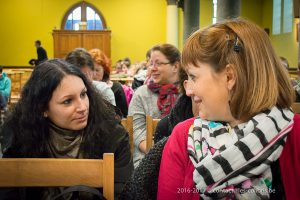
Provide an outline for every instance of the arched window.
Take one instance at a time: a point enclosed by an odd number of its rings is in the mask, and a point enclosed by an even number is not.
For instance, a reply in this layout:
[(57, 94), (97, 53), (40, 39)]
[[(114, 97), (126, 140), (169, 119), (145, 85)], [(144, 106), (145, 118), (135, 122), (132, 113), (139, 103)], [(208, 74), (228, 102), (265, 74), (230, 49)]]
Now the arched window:
[(65, 15), (63, 19), (63, 21), (61, 27), (62, 30), (102, 30), (106, 29), (106, 23), (104, 18), (99, 10), (98, 10), (93, 6), (92, 5), (85, 2), (81, 2), (77, 4), (76, 4), (69, 9)]

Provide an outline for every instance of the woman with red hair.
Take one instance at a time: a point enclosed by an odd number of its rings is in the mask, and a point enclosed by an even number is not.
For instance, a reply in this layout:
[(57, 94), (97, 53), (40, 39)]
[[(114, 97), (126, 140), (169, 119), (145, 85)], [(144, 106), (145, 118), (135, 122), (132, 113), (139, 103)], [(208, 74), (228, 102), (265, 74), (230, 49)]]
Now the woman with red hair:
[(128, 111), (128, 107), (125, 94), (121, 84), (118, 82), (114, 82), (110, 80), (111, 64), (111, 60), (106, 56), (104, 52), (99, 49), (91, 49), (89, 52), (91, 55), (94, 61), (95, 71), (93, 79), (97, 81), (102, 81), (107, 83), (110, 88), (111, 88), (115, 96), (116, 105), (118, 108), (122, 113), (123, 117), (127, 117)]

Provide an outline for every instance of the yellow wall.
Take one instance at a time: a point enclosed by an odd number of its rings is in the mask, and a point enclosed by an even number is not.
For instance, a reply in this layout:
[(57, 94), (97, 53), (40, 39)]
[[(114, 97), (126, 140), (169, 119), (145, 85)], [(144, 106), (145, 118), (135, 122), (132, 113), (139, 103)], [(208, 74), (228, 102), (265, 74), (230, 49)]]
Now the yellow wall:
[(272, 32), (272, 20), (273, 0), (264, 0), (264, 4), (263, 21), (264, 27), (269, 27), (270, 31), (270, 37), (273, 45), (277, 54), (286, 58), (289, 62), (290, 67), (295, 68), (298, 66), (298, 43), (296, 40), (296, 22), (299, 22), (299, 19), (295, 19), (293, 22), (293, 29), (292, 33), (284, 33), (277, 35), (273, 35)]
[[(0, 33), (0, 65), (28, 65), (29, 60), (36, 57), (36, 50), (34, 46), (34, 41), (39, 38), (47, 51), (49, 57), (53, 58), (53, 45), (52, 30), (55, 28), (60, 29), (62, 19), (66, 11), (73, 5), (79, 2), (78, 0), (14, 0), (4, 1), (0, 1), (0, 22), (1, 26)], [(113, 62), (121, 58), (128, 56), (133, 62), (144, 59), (146, 51), (155, 44), (166, 42), (166, 17), (167, 5), (166, 0), (86, 0), (101, 11), (106, 20), (108, 27), (112, 30), (111, 49), (111, 53)], [(255, 22), (263, 27), (272, 30), (272, 0), (242, 0), (241, 5), (241, 15)], [(283, 34), (277, 36), (269, 35), (272, 41), (278, 54), (287, 58), (293, 68), (297, 65), (298, 55), (298, 44), (296, 40), (295, 20), (293, 29), (293, 33)], [(210, 25), (212, 22), (213, 11), (212, 0), (200, 0), (200, 28)], [(183, 21), (183, 15), (181, 7), (179, 10), (179, 49), (182, 49)]]
[(178, 48), (181, 52), (183, 45), (183, 14), (184, 14), (182, 9), (180, 8), (179, 7), (178, 16), (178, 24), (179, 22), (178, 27)]
[(212, 0), (200, 0), (200, 28), (202, 28), (208, 26), (212, 24), (213, 12), (213, 4)]
[[(62, 19), (66, 11), (73, 5), (80, 1), (72, 0), (11, 0), (9, 1), (0, 1), (0, 22), (1, 26), (0, 33), (0, 65), (28, 65), (29, 60), (36, 57), (36, 50), (34, 46), (34, 41), (38, 39), (42, 40), (42, 46), (47, 50), (49, 59), (53, 57), (53, 45), (52, 30), (55, 28), (60, 29)], [(112, 30), (111, 49), (111, 53), (113, 62), (121, 58), (128, 56), (134, 61), (141, 60), (145, 58), (146, 51), (155, 44), (165, 42), (166, 38), (166, 8), (167, 4), (165, 0), (128, 0), (124, 1), (116, 0), (87, 0), (100, 10), (105, 18), (107, 25)]]
[(261, 0), (241, 0), (241, 16), (251, 20), (252, 21), (261, 26), (262, 25), (262, 21), (263, 5), (263, 1)]

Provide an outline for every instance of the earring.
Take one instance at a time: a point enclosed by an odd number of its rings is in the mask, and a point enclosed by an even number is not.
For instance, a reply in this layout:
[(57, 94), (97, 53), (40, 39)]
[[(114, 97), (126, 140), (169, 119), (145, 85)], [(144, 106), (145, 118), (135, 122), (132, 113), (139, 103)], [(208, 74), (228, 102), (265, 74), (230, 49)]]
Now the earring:
[(46, 119), (48, 116), (46, 112), (44, 112), (43, 115)]

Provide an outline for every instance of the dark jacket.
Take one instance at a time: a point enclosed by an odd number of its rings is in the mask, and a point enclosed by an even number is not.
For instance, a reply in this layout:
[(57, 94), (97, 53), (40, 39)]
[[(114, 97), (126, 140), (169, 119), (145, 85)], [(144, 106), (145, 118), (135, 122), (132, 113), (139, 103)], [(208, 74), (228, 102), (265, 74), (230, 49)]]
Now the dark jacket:
[(179, 97), (176, 103), (169, 114), (170, 115), (168, 115), (162, 119), (161, 119), (156, 128), (154, 139), (155, 144), (156, 143), (163, 138), (166, 137), (170, 136), (174, 127), (180, 122), (185, 121), (185, 120), (193, 117), (192, 104), (191, 98), (183, 94), (183, 95)]
[[(114, 161), (115, 169), (114, 173), (115, 179), (115, 183), (114, 181), (115, 189), (115, 197), (117, 197), (122, 190), (125, 183), (131, 175), (133, 171), (133, 165), (132, 156), (130, 150), (129, 141), (129, 137), (127, 133), (124, 128), (120, 125), (116, 123), (116, 126), (111, 128), (115, 129), (114, 134), (110, 134), (106, 136), (104, 144), (102, 144), (103, 153), (98, 157), (102, 158), (104, 153), (114, 153), (115, 163)], [(40, 200), (43, 188), (12, 188), (8, 189), (0, 189), (0, 200)], [(4, 152), (3, 157), (8, 158), (13, 158), (24, 157), (16, 153), (18, 151), (10, 147), (8, 147)], [(10, 142), (10, 139), (7, 139), (6, 142)]]
[(139, 166), (135, 170), (129, 181), (124, 185), (123, 191), (119, 197), (120, 200), (149, 200), (156, 199), (158, 183), (158, 178), (162, 153), (164, 147), (166, 143), (168, 138), (164, 138), (153, 146), (150, 150), (140, 162)]
[(38, 59), (37, 60), (35, 64), (37, 65), (44, 61), (48, 59), (46, 50), (42, 47), (38, 47), (37, 50)]
[(126, 118), (128, 114), (128, 107), (126, 97), (123, 89), (121, 84), (118, 82), (113, 82), (112, 90), (114, 94), (117, 108), (120, 110), (124, 118)]

